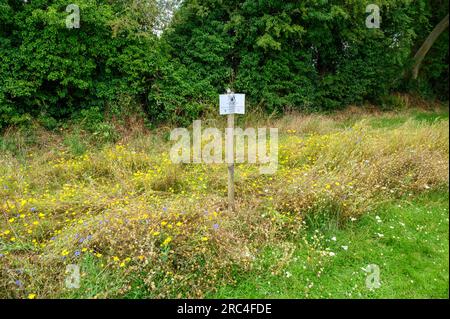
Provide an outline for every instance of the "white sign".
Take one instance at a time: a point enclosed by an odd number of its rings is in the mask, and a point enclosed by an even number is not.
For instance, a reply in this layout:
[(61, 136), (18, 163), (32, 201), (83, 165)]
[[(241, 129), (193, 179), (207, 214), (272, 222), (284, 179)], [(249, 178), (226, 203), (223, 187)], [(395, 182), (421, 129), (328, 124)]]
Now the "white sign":
[(232, 94), (228, 94), (220, 95), (220, 115), (237, 114), (245, 114), (245, 94), (238, 94), (230, 93)]

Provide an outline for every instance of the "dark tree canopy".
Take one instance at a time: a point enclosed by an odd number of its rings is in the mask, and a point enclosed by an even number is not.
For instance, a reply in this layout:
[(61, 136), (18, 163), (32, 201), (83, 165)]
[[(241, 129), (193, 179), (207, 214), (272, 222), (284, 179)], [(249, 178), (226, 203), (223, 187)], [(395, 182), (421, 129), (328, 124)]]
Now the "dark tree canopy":
[[(0, 0), (0, 127), (26, 122), (33, 118), (67, 119), (86, 109), (113, 112), (125, 112), (131, 101), (143, 109), (152, 122), (168, 121), (185, 123), (216, 106), (217, 95), (229, 86), (248, 95), (249, 103), (268, 112), (282, 112), (288, 109), (309, 110), (329, 110), (369, 100), (376, 100), (395, 90), (417, 90), (448, 100), (448, 29), (435, 43), (423, 62), (419, 83), (411, 84), (400, 75), (412, 65), (412, 57), (434, 27), (448, 12), (448, 1), (378, 0), (381, 12), (381, 28), (372, 30), (365, 26), (367, 2), (351, 0), (324, 1), (320, 0), (293, 1), (289, 0), (189, 0), (181, 1), (145, 0), (76, 0), (82, 16), (80, 29), (68, 29), (65, 25), (67, 1), (58, 0)], [(176, 8), (176, 13), (171, 24), (169, 19)]]
[(203, 78), (207, 78), (218, 92), (228, 86), (247, 93), (254, 104), (263, 105), (268, 112), (281, 111), (286, 108), (309, 109), (332, 109), (368, 99), (374, 100), (398, 88), (401, 71), (409, 64), (418, 36), (430, 28), (430, 18), (449, 9), (443, 2), (439, 6), (433, 1), (379, 1), (381, 13), (381, 29), (370, 29), (366, 27), (366, 1), (326, 1), (308, 0), (302, 1), (252, 0), (242, 1), (186, 0), (170, 32), (166, 35), (175, 55), (184, 64), (195, 70)]

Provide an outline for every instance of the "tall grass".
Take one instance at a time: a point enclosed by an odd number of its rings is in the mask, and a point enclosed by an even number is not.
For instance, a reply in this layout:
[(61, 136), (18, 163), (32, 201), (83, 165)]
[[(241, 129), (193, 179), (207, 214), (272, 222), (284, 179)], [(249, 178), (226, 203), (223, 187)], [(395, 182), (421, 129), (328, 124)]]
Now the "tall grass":
[[(226, 168), (222, 165), (173, 165), (168, 155), (171, 143), (165, 142), (162, 135), (140, 134), (119, 143), (92, 147), (77, 136), (45, 136), (46, 143), (37, 143), (38, 147), (19, 147), (25, 159), (19, 160), (16, 152), (3, 148), (0, 158), (0, 297), (27, 297), (30, 293), (42, 297), (199, 297), (234, 279), (234, 274), (251, 268), (255, 258), (266, 245), (289, 247), (289, 242), (298, 239), (304, 227), (342, 227), (349, 220), (371, 212), (372, 208), (385, 200), (449, 186), (449, 120), (429, 122), (410, 120), (394, 127), (375, 128), (370, 122), (379, 115), (332, 117), (308, 115), (274, 120), (270, 125), (280, 128), (280, 168), (274, 176), (260, 176), (257, 165), (239, 164), (236, 168), (237, 212), (231, 213), (226, 210)], [(66, 289), (64, 285), (67, 264), (79, 264), (82, 270), (81, 288), (77, 290)], [(286, 247), (286, 259), (290, 251)]]

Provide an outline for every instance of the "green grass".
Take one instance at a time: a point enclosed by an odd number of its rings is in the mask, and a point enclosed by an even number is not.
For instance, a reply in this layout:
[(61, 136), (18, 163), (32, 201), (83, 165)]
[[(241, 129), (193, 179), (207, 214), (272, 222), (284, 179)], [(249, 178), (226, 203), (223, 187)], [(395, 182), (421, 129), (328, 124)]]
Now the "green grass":
[(449, 119), (449, 109), (447, 108), (441, 110), (437, 112), (416, 112), (414, 115), (414, 119), (418, 121), (424, 121), (430, 123), (432, 123), (436, 121), (447, 120)]
[[(413, 120), (411, 121), (421, 122), (425, 124), (430, 124), (449, 119), (449, 110), (447, 106), (443, 106), (433, 110), (413, 109), (402, 111), (383, 113), (368, 118), (368, 124), (375, 129), (394, 129), (400, 127), (408, 121)], [(341, 119), (336, 123), (337, 127), (344, 129), (351, 127), (362, 119), (367, 118), (367, 116), (362, 116), (354, 115), (344, 119)]]
[(72, 299), (113, 298), (122, 292), (124, 287), (129, 285), (126, 293), (122, 293), (122, 299), (140, 299), (149, 298), (152, 296), (144, 281), (139, 278), (140, 274), (136, 273), (126, 280), (124, 272), (113, 269), (109, 266), (105, 267), (104, 268), (100, 261), (91, 255), (86, 255), (81, 261), (79, 267), (82, 276), (79, 289), (67, 289), (66, 287), (60, 297), (67, 299)]
[(90, 255), (86, 255), (82, 260), (79, 266), (80, 272), (82, 275), (80, 282), (80, 289), (65, 289), (61, 297), (64, 298), (92, 298), (99, 297), (104, 298), (109, 294), (114, 295), (122, 286), (124, 282), (121, 278), (119, 272), (115, 272), (108, 268), (101, 267), (100, 262)]
[[(322, 233), (315, 232), (318, 239), (311, 241), (312, 229), (306, 232), (307, 244), (301, 239), (295, 246), (295, 251), (286, 266), (280, 271), (273, 273), (273, 265), (277, 264), (281, 255), (279, 248), (267, 248), (258, 259), (257, 264), (251, 272), (237, 279), (237, 285), (220, 288), (217, 292), (207, 297), (214, 298), (449, 298), (449, 192), (434, 192), (420, 196), (411, 200), (405, 199), (380, 205), (376, 210), (338, 230), (328, 230)], [(365, 285), (367, 274), (362, 270), (370, 264), (377, 264), (380, 269), (381, 288), (370, 290)], [(312, 242), (320, 243), (316, 250), (329, 248), (336, 256), (308, 262), (308, 256), (311, 252)], [(348, 246), (348, 251), (341, 247)]]
[(405, 123), (408, 119), (408, 117), (404, 116), (397, 116), (395, 117), (382, 117), (371, 120), (370, 123), (373, 128), (395, 128), (400, 126)]
[(370, 125), (374, 128), (394, 128), (398, 127), (402, 125), (407, 121), (412, 119), (413, 120), (430, 124), (436, 122), (449, 119), (449, 115), (448, 108), (444, 108), (437, 111), (429, 112), (417, 110), (411, 112), (411, 114), (399, 114), (392, 116), (381, 116), (377, 118), (370, 120)]

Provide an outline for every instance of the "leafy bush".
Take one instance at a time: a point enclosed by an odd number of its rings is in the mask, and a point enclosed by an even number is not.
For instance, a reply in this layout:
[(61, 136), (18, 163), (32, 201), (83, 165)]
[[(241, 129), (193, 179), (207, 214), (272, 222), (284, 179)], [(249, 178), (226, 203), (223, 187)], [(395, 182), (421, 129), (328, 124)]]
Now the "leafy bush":
[(160, 38), (153, 31), (161, 27), (161, 1), (153, 0), (140, 1), (130, 0), (103, 1), (99, 0), (77, 0), (81, 15), (80, 28), (68, 29), (65, 24), (67, 3), (62, 0), (40, 0), (26, 1), (0, 0), (0, 129), (10, 125), (23, 125), (37, 117), (46, 128), (55, 128), (57, 121), (69, 119), (83, 110), (96, 108), (101, 115), (116, 116), (131, 111), (144, 115), (152, 126), (163, 121), (185, 124), (207, 112), (217, 103), (217, 95), (228, 87), (247, 93), (249, 104), (273, 114), (287, 110), (330, 110), (386, 96), (394, 90), (417, 90), (431, 97), (448, 98), (448, 54), (447, 31), (436, 43), (424, 62), (420, 80), (413, 83), (405, 82), (403, 76), (410, 65), (412, 56), (434, 26), (448, 11), (448, 3), (440, 1), (379, 0), (382, 20), (380, 29), (368, 29), (365, 25), (367, 3), (359, 1), (275, 0), (247, 1), (185, 0), (177, 12), (173, 22)]
[[(366, 28), (366, 1), (287, 1), (275, 0), (218, 2), (214, 0), (186, 0), (180, 10), (171, 29), (165, 36), (173, 48), (173, 55), (189, 68), (195, 70), (200, 77), (208, 80), (218, 93), (229, 87), (247, 93), (251, 104), (264, 106), (268, 112), (280, 112), (287, 109), (313, 109), (331, 110), (351, 104), (359, 104), (366, 100), (375, 100), (401, 87), (403, 71), (410, 65), (410, 60), (416, 48), (434, 25), (436, 17), (443, 17), (448, 10), (448, 4), (420, 1), (414, 2), (403, 0), (379, 1), (382, 21), (380, 30)], [(448, 47), (441, 43), (435, 50), (439, 65), (431, 77), (445, 79), (445, 64), (448, 70)]]
[(151, 106), (147, 111), (150, 117), (156, 119), (157, 122), (166, 122), (179, 123), (185, 125), (189, 125), (193, 119), (197, 119), (201, 114), (213, 104), (211, 101), (217, 100), (216, 93), (207, 80), (199, 78), (196, 74), (180, 64), (172, 63), (168, 62), (162, 69), (157, 79), (155, 80), (148, 97)]
[(97, 0), (77, 0), (80, 11), (80, 28), (68, 29), (64, 23), (68, 14), (65, 10), (68, 2), (60, 0), (37, 0), (30, 2), (0, 0), (0, 127), (9, 124), (19, 124), (31, 117), (66, 119), (83, 109), (98, 108), (99, 114), (104, 111), (106, 105), (116, 100), (120, 95), (127, 94), (144, 103), (152, 81), (160, 65), (164, 53), (159, 50), (157, 37), (150, 31), (142, 31), (152, 25), (152, 1), (146, 1), (139, 5), (130, 5), (133, 1), (115, 1), (108, 3)]

